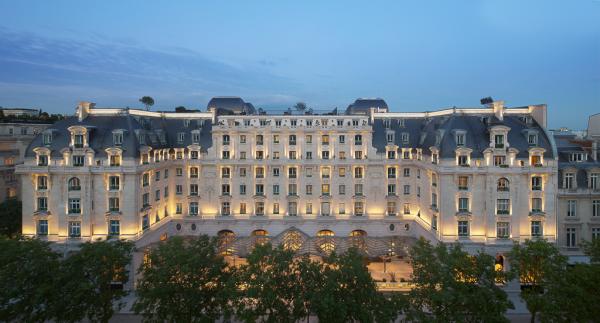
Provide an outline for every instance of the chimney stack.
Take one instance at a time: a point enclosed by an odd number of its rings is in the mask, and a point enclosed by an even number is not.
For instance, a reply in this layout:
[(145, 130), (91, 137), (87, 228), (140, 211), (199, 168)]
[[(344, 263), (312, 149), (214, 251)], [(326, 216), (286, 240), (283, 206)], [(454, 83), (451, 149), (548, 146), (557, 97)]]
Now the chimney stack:
[(88, 102), (84, 101), (80, 101), (76, 109), (76, 113), (80, 122), (84, 120), (87, 116), (90, 110), (94, 108), (95, 107), (95, 103)]
[(598, 161), (598, 141), (593, 141), (592, 144), (592, 150), (591, 152), (592, 158), (594, 161)]

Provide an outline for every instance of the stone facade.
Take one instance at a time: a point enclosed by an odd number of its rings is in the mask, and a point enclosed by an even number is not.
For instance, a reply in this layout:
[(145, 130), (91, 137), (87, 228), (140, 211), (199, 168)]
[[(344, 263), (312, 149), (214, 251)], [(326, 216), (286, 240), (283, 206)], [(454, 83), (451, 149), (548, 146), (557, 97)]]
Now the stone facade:
[(507, 108), (500, 101), (478, 108), (455, 108), (423, 113), (389, 112), (384, 100), (358, 99), (345, 113), (272, 115), (256, 113), (254, 107), (238, 98), (214, 98), (209, 104), (207, 112), (149, 112), (140, 110), (97, 108), (91, 103), (80, 103), (76, 116), (56, 123), (37, 137), (28, 148), (24, 164), (17, 167), (23, 182), (23, 234), (60, 242), (80, 241), (115, 236), (135, 240), (139, 248), (148, 246), (169, 236), (207, 234), (221, 237), (223, 252), (243, 256), (256, 241), (272, 240), (295, 249), (318, 254), (357, 245), (373, 256), (404, 254), (411, 242), (422, 236), (433, 241), (461, 242), (470, 250), (484, 249), (493, 254), (506, 252), (514, 242), (540, 236), (555, 242), (557, 236), (556, 197), (558, 163), (555, 145), (545, 129), (546, 106)]

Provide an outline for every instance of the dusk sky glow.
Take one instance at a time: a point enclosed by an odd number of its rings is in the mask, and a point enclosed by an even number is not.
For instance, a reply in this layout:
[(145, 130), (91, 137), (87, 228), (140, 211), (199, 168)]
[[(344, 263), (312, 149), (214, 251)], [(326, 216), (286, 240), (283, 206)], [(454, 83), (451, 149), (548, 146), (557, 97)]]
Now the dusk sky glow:
[(393, 111), (428, 111), (452, 106), (479, 107), (479, 99), (486, 96), (504, 100), (507, 106), (548, 103), (549, 127), (586, 128), (588, 115), (600, 112), (600, 0), (575, 1), (284, 1), (176, 1), (0, 1), (0, 107), (39, 107), (50, 112), (72, 113), (78, 101), (93, 101), (99, 106), (142, 107), (138, 100), (143, 95), (153, 96), (158, 110), (172, 109), (178, 105), (204, 109), (211, 96), (236, 95), (258, 107), (283, 108), (302, 100), (315, 109), (344, 108), (358, 97), (383, 97)]

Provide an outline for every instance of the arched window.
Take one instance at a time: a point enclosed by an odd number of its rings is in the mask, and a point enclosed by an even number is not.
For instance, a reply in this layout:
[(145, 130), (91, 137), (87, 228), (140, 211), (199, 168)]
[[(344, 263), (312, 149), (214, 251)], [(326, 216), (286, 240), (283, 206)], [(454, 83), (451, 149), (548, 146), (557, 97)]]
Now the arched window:
[(219, 252), (223, 255), (233, 255), (235, 250), (234, 251), (233, 244), (235, 240), (235, 233), (229, 230), (222, 230), (218, 232), (218, 246)]
[(365, 240), (367, 236), (367, 233), (363, 230), (353, 230), (350, 234), (350, 238), (351, 246), (358, 249), (359, 250), (366, 253), (367, 252), (366, 247), (366, 242)]
[(69, 179), (68, 184), (68, 190), (71, 191), (80, 191), (81, 189), (80, 181), (79, 178), (75, 177), (73, 177)]
[(302, 246), (304, 242), (303, 240), (304, 240), (302, 236), (299, 232), (292, 230), (290, 231), (289, 231), (284, 234), (282, 242), (284, 249), (294, 251), (298, 251)]
[(497, 190), (500, 191), (509, 191), (509, 180), (505, 178), (500, 178), (497, 183)]
[(328, 254), (334, 251), (336, 246), (335, 247), (335, 242), (333, 238), (335, 234), (334, 233), (333, 231), (329, 230), (322, 230), (318, 232), (317, 233), (317, 246), (320, 250), (322, 252), (326, 254)]
[(259, 230), (254, 230), (251, 234), (251, 235), (254, 239), (254, 245), (262, 245), (266, 244), (269, 240), (268, 236), (268, 232), (266, 230), (258, 229)]

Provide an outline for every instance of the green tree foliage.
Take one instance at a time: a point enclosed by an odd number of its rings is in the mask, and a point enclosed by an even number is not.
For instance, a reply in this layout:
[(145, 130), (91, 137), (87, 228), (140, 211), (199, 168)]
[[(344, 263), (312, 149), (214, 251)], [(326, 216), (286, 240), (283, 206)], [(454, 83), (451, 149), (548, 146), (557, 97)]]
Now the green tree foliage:
[(351, 248), (346, 253), (339, 255), (333, 254), (325, 260), (322, 275), (323, 282), (319, 284), (312, 300), (312, 307), (320, 322), (387, 322), (394, 321), (402, 310), (402, 303), (398, 297), (388, 299), (376, 290), (376, 285), (367, 269), (364, 256), (355, 248)]
[(197, 238), (184, 240), (180, 237), (174, 237), (162, 243), (150, 252), (139, 270), (141, 277), (137, 285), (137, 299), (133, 307), (136, 313), (142, 313), (145, 321), (158, 322), (212, 322), (218, 319), (227, 309), (227, 300), (232, 298), (228, 283), (231, 275), (223, 258), (216, 253), (216, 241), (206, 236), (201, 236)]
[(450, 246), (443, 243), (434, 246), (428, 241), (422, 238), (412, 247), (411, 256), (413, 270), (412, 281), (415, 285), (409, 294), (410, 302), (409, 319), (418, 321), (437, 322), (508, 322), (504, 315), (507, 309), (514, 307), (508, 299), (506, 294), (496, 283), (506, 279), (503, 273), (495, 270), (493, 257), (483, 253), (479, 253), (473, 256), (462, 250), (460, 243)]
[(269, 244), (256, 246), (247, 258), (247, 264), (241, 266), (236, 275), (236, 280), (240, 292), (236, 300), (236, 317), (246, 322), (258, 322), (256, 321), (291, 323), (307, 316), (309, 306), (307, 301), (306, 290), (302, 288), (301, 274), (309, 272), (308, 264), (303, 264), (301, 269), (298, 261), (294, 260), (294, 255), (293, 251), (283, 249), (281, 246), (274, 248)]
[(22, 218), (22, 203), (15, 199), (8, 199), (0, 204), (0, 235), (5, 235), (9, 237), (16, 237), (21, 234)]
[(522, 286), (521, 293), (521, 298), (526, 302), (527, 308), (531, 314), (531, 322), (535, 322), (537, 315), (547, 309), (551, 306), (551, 301), (547, 294), (548, 290), (553, 288), (553, 283), (561, 278), (565, 272), (567, 263), (566, 257), (561, 255), (557, 247), (553, 244), (543, 239), (536, 240), (526, 240), (524, 244), (515, 243), (509, 255), (511, 269), (519, 279)]
[(153, 106), (155, 102), (153, 98), (149, 96), (143, 96), (143, 97), (139, 99), (139, 103), (140, 102), (145, 105), (146, 110), (149, 110), (151, 106)]
[(127, 268), (131, 261), (131, 256), (133, 249), (133, 243), (120, 240), (109, 240), (105, 241), (87, 242), (82, 244), (79, 250), (70, 255), (62, 262), (60, 270), (60, 286), (56, 286), (62, 293), (69, 296), (56, 299), (56, 317), (58, 321), (75, 322), (80, 321), (86, 318), (91, 322), (108, 322), (114, 313), (115, 304), (119, 310), (124, 304), (120, 301), (128, 292), (116, 286), (127, 284), (129, 277), (129, 272)]
[(57, 283), (56, 278), (59, 271), (59, 255), (51, 250), (48, 243), (37, 240), (26, 239), (22, 241), (0, 237), (0, 321), (5, 322), (15, 321), (26, 322), (41, 322), (53, 316), (53, 309), (49, 306), (48, 301), (62, 296), (56, 290)]

